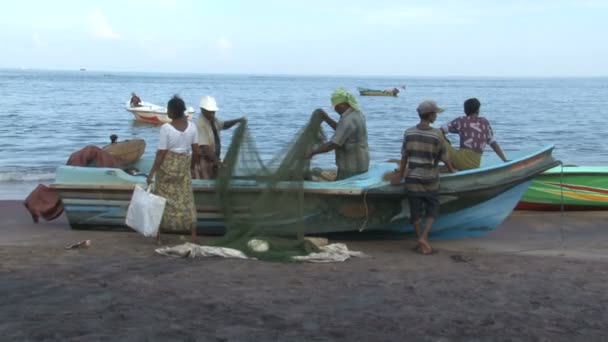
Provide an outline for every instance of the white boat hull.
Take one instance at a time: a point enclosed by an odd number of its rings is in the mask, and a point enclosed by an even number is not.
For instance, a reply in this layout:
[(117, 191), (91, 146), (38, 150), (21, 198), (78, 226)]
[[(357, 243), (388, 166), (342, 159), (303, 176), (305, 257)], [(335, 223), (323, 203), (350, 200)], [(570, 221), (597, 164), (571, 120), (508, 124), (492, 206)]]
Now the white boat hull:
[[(127, 104), (126, 110), (132, 113), (137, 121), (139, 121), (154, 124), (158, 124), (169, 123), (172, 121), (169, 117), (166, 112), (166, 108), (162, 107), (149, 103), (143, 102), (141, 107), (131, 107)], [(186, 110), (185, 114), (187, 115), (189, 120), (193, 120), (192, 119), (194, 115), (194, 111), (191, 107)]]

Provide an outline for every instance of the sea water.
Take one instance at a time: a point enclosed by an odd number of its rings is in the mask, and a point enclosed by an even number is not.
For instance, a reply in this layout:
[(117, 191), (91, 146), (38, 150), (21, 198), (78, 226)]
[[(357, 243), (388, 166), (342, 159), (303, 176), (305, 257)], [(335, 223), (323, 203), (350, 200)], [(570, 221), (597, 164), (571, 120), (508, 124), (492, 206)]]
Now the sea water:
[[(89, 144), (102, 146), (108, 143), (110, 134), (118, 134), (119, 140), (141, 138), (147, 141), (146, 156), (153, 157), (158, 141), (159, 126), (138, 123), (124, 107), (134, 91), (145, 101), (164, 106), (173, 94), (179, 94), (189, 106), (197, 108), (202, 95), (216, 96), (220, 110), (216, 113), (221, 120), (246, 116), (256, 144), (264, 159), (268, 159), (283, 148), (305, 124), (314, 109), (323, 108), (337, 120), (338, 116), (330, 106), (330, 94), (339, 86), (357, 94), (357, 87), (380, 89), (406, 86), (397, 97), (357, 97), (366, 117), (372, 163), (399, 158), (404, 129), (418, 122), (416, 107), (421, 100), (432, 99), (447, 110), (438, 117), (435, 125), (439, 126), (463, 114), (463, 101), (476, 96), (482, 103), (481, 112), (491, 123), (496, 137), (508, 156), (510, 151), (539, 147), (551, 144), (556, 146), (555, 155), (567, 164), (590, 165), (608, 165), (608, 145), (604, 142), (608, 127), (608, 78), (575, 78), (553, 79), (360, 77), (174, 74), (0, 70), (0, 199), (23, 199), (36, 184), (52, 182), (56, 166), (65, 164), (70, 154)], [(334, 158), (332, 153), (314, 158), (315, 166), (332, 167)], [(224, 152), (229, 144), (232, 131), (221, 132)], [(486, 154), (494, 152), (488, 146)], [(327, 136), (332, 131), (326, 126)]]

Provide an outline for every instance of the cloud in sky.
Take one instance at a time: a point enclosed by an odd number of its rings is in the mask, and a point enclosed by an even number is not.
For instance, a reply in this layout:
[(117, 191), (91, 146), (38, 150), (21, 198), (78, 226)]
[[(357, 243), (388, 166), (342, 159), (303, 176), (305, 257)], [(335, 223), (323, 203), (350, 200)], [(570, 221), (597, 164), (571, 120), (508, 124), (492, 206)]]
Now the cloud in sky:
[(232, 49), (233, 45), (229, 39), (225, 37), (220, 37), (217, 42), (217, 44), (218, 48), (222, 51), (228, 51)]
[(47, 41), (42, 38), (39, 33), (36, 32), (32, 34), (32, 42), (34, 45), (35, 46), (39, 48), (47, 47), (49, 45)]
[(445, 25), (474, 25), (477, 21), (475, 15), (471, 15), (471, 10), (465, 15), (461, 5), (458, 11), (448, 7), (443, 7), (424, 5), (395, 5), (393, 6), (370, 8), (354, 8), (350, 11), (365, 22), (376, 25), (398, 28), (426, 25), (430, 26)]
[(99, 9), (95, 9), (86, 17), (87, 24), (92, 33), (94, 37), (102, 39), (109, 39), (113, 40), (120, 39), (120, 35), (116, 32), (114, 30), (109, 23), (103, 11)]
[[(608, 30), (608, 0), (514, 0), (507, 2), (476, 0), (376, 0), (352, 0), (347, 3), (313, 0), (289, 2), (266, 0), (259, 3), (242, 0), (227, 2), (183, 0), (57, 0), (53, 1), (21, 0), (6, 3), (0, 14), (0, 46), (16, 47), (12, 54), (0, 54), (0, 67), (60, 68), (66, 66), (71, 68), (85, 59), (89, 69), (182, 72), (226, 72), (294, 74), (432, 75), (543, 76), (608, 75), (608, 45), (600, 43)], [(356, 51), (347, 58), (342, 57), (346, 48)], [(425, 47), (424, 59), (419, 56), (420, 47)], [(37, 11), (30, 10), (35, 3)]]
[(180, 1), (176, 0), (128, 0), (124, 3), (130, 4), (143, 10), (146, 9), (148, 10), (153, 9), (168, 10), (172, 10), (177, 9)]
[(577, 0), (579, 1), (575, 1), (571, 4), (574, 6), (586, 8), (597, 9), (607, 9), (608, 7), (608, 1), (604, 0)]
[(461, 2), (446, 0), (439, 0), (434, 2), (414, 0), (407, 2), (398, 2), (380, 3), (373, 6), (355, 6), (350, 11), (364, 22), (370, 24), (395, 28), (458, 26), (473, 26), (496, 19), (529, 17), (536, 15), (547, 15), (552, 12), (567, 11), (567, 7), (608, 8), (608, 0), (584, 0), (571, 2), (540, 0), (535, 2), (515, 0), (508, 2), (491, 2), (474, 0)]
[(155, 2), (158, 7), (164, 9), (176, 9), (178, 4), (178, 1), (176, 0), (157, 0)]
[(148, 34), (144, 34), (146, 35), (142, 36), (141, 41), (146, 42), (153, 42), (157, 39), (156, 38), (154, 35)]

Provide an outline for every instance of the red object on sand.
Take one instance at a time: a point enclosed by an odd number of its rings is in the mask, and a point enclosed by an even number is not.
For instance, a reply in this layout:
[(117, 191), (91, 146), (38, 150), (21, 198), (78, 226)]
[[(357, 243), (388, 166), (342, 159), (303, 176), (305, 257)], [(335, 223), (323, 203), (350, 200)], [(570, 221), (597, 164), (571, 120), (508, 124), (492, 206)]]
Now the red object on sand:
[(63, 213), (63, 205), (56, 191), (41, 184), (35, 188), (25, 200), (24, 204), (32, 216), (33, 221), (38, 223), (38, 218), (41, 217), (48, 221), (55, 219)]
[[(48, 221), (53, 220), (60, 216), (63, 212), (63, 206), (57, 191), (41, 184), (35, 188), (25, 200), (24, 205), (30, 213), (34, 222), (38, 222), (39, 216)], [(110, 154), (106, 151), (94, 145), (89, 145), (71, 155), (65, 165), (78, 166), (88, 166), (92, 164), (96, 167), (104, 167), (117, 168), (121, 167), (120, 163)]]

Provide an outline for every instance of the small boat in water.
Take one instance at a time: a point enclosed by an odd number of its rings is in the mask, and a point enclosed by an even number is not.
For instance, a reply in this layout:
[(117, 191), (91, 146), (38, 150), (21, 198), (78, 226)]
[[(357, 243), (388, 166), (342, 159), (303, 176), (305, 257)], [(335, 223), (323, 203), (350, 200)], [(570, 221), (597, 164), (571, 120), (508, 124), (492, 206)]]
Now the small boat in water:
[(388, 96), (397, 97), (399, 93), (399, 89), (396, 88), (384, 90), (378, 90), (363, 88), (358, 88), (358, 90), (361, 96)]
[[(167, 111), (165, 107), (158, 106), (154, 104), (146, 102), (141, 102), (141, 105), (136, 107), (131, 107), (128, 101), (126, 105), (126, 110), (132, 113), (137, 121), (139, 121), (154, 124), (159, 124), (168, 123), (172, 121), (167, 115)], [(189, 120), (192, 120), (194, 114), (194, 110), (192, 107), (188, 107), (185, 113), (188, 117)]]
[[(295, 218), (279, 208), (268, 208), (269, 212), (255, 213), (256, 217), (264, 217), (266, 228), (278, 233), (296, 223), (304, 222), (306, 234), (317, 234), (343, 232), (371, 231), (389, 233), (413, 233), (413, 227), (409, 222), (409, 210), (405, 186), (392, 186), (386, 179), (386, 175), (394, 171), (396, 164), (387, 162), (373, 165), (368, 172), (346, 179), (332, 182), (304, 181), (302, 186), (303, 198), (302, 215)], [(538, 150), (513, 153), (514, 159), (506, 163), (488, 158), (482, 168), (441, 175), (440, 197), (441, 213), (433, 225), (432, 238), (450, 238), (482, 235), (494, 229), (506, 219), (526, 191), (532, 179), (541, 173), (560, 164), (552, 157), (553, 145)], [(142, 159), (131, 165), (144, 175), (134, 176), (120, 169), (62, 166), (57, 169), (55, 182), (50, 186), (57, 191), (63, 202), (69, 223), (75, 229), (125, 228), (126, 213), (135, 184), (145, 184), (146, 176), (153, 164), (153, 159)], [(222, 234), (225, 228), (216, 189), (216, 181), (195, 179), (192, 183), (197, 211), (197, 227), (200, 234)], [(268, 185), (264, 180), (243, 177), (232, 180), (229, 191), (238, 205), (241, 219), (247, 220), (250, 203), (259, 199), (260, 194), (266, 190)], [(293, 191), (293, 183), (287, 181), (276, 184), (272, 191)]]
[(608, 167), (604, 167), (566, 166), (562, 167), (558, 166), (547, 171), (537, 176), (532, 182), (529, 188), (516, 208), (520, 210), (538, 210), (545, 211), (570, 210), (608, 210)]
[(134, 163), (141, 158), (145, 151), (146, 145), (144, 139), (134, 139), (132, 140), (127, 140), (119, 142), (113, 142), (110, 144), (103, 147), (103, 149), (116, 158), (121, 164), (125, 165)]

